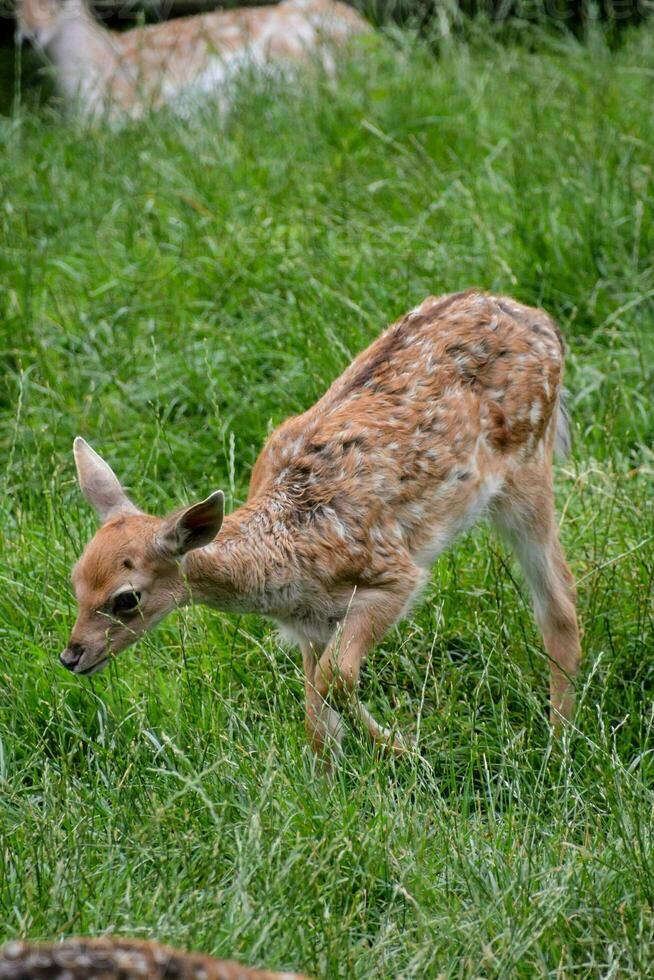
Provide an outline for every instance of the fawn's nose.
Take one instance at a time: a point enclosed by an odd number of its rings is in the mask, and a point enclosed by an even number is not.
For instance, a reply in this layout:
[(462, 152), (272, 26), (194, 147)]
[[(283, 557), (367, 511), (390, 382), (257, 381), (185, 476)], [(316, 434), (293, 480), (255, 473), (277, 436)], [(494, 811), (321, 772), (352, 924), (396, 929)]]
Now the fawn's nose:
[(75, 642), (70, 642), (60, 655), (60, 661), (63, 666), (72, 671), (79, 662), (85, 650), (84, 646), (82, 644)]
[(26, 47), (32, 43), (32, 39), (28, 30), (22, 27), (18, 27), (15, 33), (15, 42), (21, 47)]

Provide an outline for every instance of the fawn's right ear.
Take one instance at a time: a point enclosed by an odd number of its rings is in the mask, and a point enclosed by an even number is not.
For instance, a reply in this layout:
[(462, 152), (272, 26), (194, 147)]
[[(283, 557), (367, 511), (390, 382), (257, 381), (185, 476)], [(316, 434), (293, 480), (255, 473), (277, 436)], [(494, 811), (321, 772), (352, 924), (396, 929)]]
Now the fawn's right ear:
[(83, 438), (78, 437), (74, 440), (73, 449), (79, 483), (82, 494), (95, 510), (103, 523), (119, 514), (139, 514), (139, 510), (129, 499), (109, 465), (101, 458)]
[(220, 491), (216, 491), (204, 500), (186, 508), (166, 520), (158, 535), (157, 540), (160, 551), (168, 557), (177, 560), (189, 551), (198, 548), (204, 547), (212, 542), (222, 527), (224, 512), (224, 494)]

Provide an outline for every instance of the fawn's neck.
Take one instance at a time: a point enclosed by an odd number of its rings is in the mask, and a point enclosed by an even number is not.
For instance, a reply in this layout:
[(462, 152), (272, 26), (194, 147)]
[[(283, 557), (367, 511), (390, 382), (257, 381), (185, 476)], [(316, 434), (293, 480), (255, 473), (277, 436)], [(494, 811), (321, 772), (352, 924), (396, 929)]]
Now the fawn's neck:
[(271, 613), (279, 610), (280, 595), (288, 593), (294, 564), (292, 542), (283, 528), (276, 524), (274, 515), (251, 505), (245, 505), (225, 519), (217, 539), (210, 546), (188, 553), (183, 569), (192, 599), (225, 611)]
[(106, 54), (110, 57), (111, 49), (107, 41), (108, 31), (95, 20), (83, 2), (80, 0), (67, 10), (56, 32), (47, 44), (47, 52), (57, 69), (57, 81), (64, 94), (71, 98), (77, 97), (90, 80), (91, 70), (100, 50), (106, 48)]

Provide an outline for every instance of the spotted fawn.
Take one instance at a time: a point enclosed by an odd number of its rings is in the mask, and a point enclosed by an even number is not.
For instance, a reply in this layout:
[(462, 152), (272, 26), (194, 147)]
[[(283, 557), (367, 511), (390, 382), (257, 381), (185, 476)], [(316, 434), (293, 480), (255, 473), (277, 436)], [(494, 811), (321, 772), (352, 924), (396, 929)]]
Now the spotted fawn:
[(57, 943), (10, 942), (0, 949), (0, 980), (309, 980), (296, 973), (281, 973), (252, 969), (231, 961), (219, 960), (199, 954), (181, 952), (155, 942), (131, 940), (116, 937), (99, 939), (76, 938)]
[(332, 51), (354, 35), (369, 32), (372, 28), (352, 8), (335, 0), (287, 0), (274, 6), (238, 8), (176, 19), (119, 32), (107, 29), (92, 16), (83, 0), (17, 0), (18, 32), (41, 49), (52, 62), (56, 85), (66, 104), (85, 118), (121, 121), (167, 104), (184, 113), (210, 93), (221, 95), (221, 104), (226, 104), (230, 81), (244, 69), (288, 71), (315, 56), (329, 72), (334, 69)]
[(306, 717), (311, 744), (327, 760), (338, 754), (343, 730), (341, 711), (347, 706), (376, 740), (402, 752), (406, 743), (377, 722), (356, 696), (362, 660), (415, 603), (438, 556), (479, 519), (487, 516), (517, 554), (531, 591), (550, 666), (550, 707), (553, 726), (572, 716), (580, 650), (573, 581), (559, 543), (553, 497), (553, 452), (566, 453), (570, 434), (562, 398), (563, 342), (558, 327), (546, 313), (507, 298), (472, 291), (428, 299), (391, 326), (354, 361), (310, 410), (283, 423), (269, 438), (254, 467), (247, 502), (225, 518), (221, 491), (164, 518), (144, 514), (131, 502), (110, 467), (79, 437), (73, 449), (82, 492), (103, 522), (71, 573), (80, 612), (60, 661), (79, 676), (95, 674), (171, 611), (192, 601), (226, 611), (259, 613), (276, 621), (284, 635), (301, 647), (306, 683)]

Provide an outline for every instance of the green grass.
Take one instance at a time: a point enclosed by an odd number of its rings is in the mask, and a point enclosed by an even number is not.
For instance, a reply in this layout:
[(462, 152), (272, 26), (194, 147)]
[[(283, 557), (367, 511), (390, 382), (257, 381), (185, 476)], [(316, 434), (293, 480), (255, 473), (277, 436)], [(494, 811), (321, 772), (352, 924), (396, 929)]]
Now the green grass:
[[(367, 50), (346, 67), (337, 88), (310, 80), (299, 90), (242, 91), (232, 117), (222, 125), (211, 110), (185, 123), (163, 115), (119, 132), (86, 132), (62, 122), (48, 107), (0, 118), (0, 308), (2, 312), (0, 648), (0, 938), (119, 932), (327, 977), (644, 977), (654, 969), (654, 636), (653, 623), (654, 341), (652, 32), (644, 29), (611, 53), (597, 37), (584, 44), (529, 35), (528, 43), (504, 46), (483, 38), (445, 48), (438, 59), (409, 43)], [(508, 292), (552, 311), (566, 334), (576, 449), (557, 474), (563, 541), (579, 584), (585, 662), (575, 729), (557, 742), (545, 722), (547, 667), (524, 588), (510, 558), (488, 531), (476, 530), (438, 564), (422, 605), (376, 650), (365, 671), (364, 696), (380, 717), (419, 737), (419, 752), (397, 763), (377, 756), (359, 732), (348, 733), (344, 763), (331, 785), (314, 774), (304, 739), (300, 658), (280, 645), (270, 624), (195, 610), (176, 616), (99, 678), (84, 682), (66, 674), (56, 661), (75, 615), (67, 573), (95, 524), (75, 484), (70, 441), (80, 432), (107, 456), (141, 505), (157, 513), (223, 486), (231, 509), (243, 500), (251, 467), (269, 428), (306, 406), (384, 325), (428, 294), (474, 284)]]

